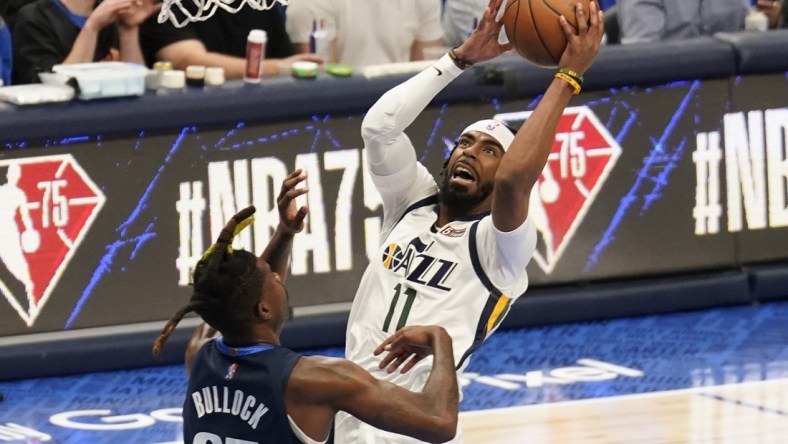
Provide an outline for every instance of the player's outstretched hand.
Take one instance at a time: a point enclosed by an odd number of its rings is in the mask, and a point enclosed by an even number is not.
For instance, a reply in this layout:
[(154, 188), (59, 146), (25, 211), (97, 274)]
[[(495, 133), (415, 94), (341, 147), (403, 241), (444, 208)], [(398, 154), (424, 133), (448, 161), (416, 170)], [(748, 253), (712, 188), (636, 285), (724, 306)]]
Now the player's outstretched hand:
[(567, 46), (560, 59), (559, 66), (571, 69), (579, 73), (584, 73), (591, 65), (599, 52), (604, 34), (604, 17), (596, 1), (590, 1), (590, 12), (584, 9), (581, 3), (577, 3), (575, 11), (578, 27), (577, 31), (569, 24), (563, 15), (559, 19), (567, 39)]
[(379, 368), (385, 368), (388, 373), (394, 372), (398, 367), (402, 366), (400, 373), (406, 373), (416, 364), (429, 355), (433, 354), (433, 345), (436, 337), (441, 335), (449, 337), (444, 328), (437, 326), (406, 326), (396, 332), (381, 343), (373, 352), (377, 356), (384, 352), (388, 352), (379, 364)]
[(498, 40), (504, 21), (496, 19), (501, 6), (504, 0), (489, 0), (488, 6), (486, 7), (477, 27), (464, 43), (454, 51), (460, 58), (475, 63), (481, 62), (495, 58), (503, 53), (512, 49), (511, 43), (500, 44)]
[(306, 180), (307, 174), (301, 169), (296, 169), (287, 176), (283, 182), (277, 201), (281, 227), (288, 232), (293, 234), (302, 231), (304, 227), (304, 220), (308, 212), (308, 207), (305, 205), (297, 209), (295, 201), (296, 198), (308, 192), (308, 188), (305, 187), (296, 189), (296, 186)]

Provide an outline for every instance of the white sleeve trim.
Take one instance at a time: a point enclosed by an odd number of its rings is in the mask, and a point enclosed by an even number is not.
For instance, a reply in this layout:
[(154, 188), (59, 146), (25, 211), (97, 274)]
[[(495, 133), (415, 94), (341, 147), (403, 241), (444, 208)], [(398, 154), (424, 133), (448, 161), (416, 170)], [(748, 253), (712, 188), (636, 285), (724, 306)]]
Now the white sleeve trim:
[(495, 227), (490, 216), (480, 220), (476, 240), (479, 259), (483, 269), (493, 285), (511, 298), (519, 297), (527, 285), (527, 278), (523, 279), (526, 267), (530, 261), (535, 251), (537, 238), (536, 228), (530, 217), (525, 220), (521, 226), (509, 232), (502, 232)]
[(307, 444), (327, 444), (328, 438), (326, 440), (320, 441), (315, 440), (307, 436), (298, 426), (289, 414), (287, 416), (291, 429), (296, 436), (302, 443)]

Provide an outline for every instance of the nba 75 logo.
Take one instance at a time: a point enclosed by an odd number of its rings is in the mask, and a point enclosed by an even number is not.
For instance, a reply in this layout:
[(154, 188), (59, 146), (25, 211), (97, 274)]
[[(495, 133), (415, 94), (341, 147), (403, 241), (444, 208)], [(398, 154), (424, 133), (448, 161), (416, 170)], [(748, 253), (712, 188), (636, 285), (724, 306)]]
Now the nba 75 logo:
[[(531, 197), (529, 208), (529, 216), (533, 217), (540, 240), (534, 259), (542, 270), (548, 275), (553, 271), (565, 249), (612, 169), (621, 153), (621, 148), (589, 107), (568, 107), (559, 122), (556, 137), (546, 165)], [(509, 123), (516, 127), (529, 116), (530, 111), (495, 115), (494, 119)]]
[(31, 327), (73, 255), (105, 201), (104, 196), (70, 154), (19, 159), (0, 160), (0, 203), (0, 290), (27, 325)]

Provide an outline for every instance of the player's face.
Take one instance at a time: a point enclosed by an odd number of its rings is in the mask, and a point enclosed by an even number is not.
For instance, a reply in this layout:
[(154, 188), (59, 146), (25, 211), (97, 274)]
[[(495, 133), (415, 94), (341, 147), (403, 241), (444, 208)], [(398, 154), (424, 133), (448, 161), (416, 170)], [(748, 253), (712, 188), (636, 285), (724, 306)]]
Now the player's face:
[(494, 177), (504, 153), (503, 148), (492, 136), (476, 131), (472, 131), (462, 135), (448, 162), (441, 189), (441, 203), (463, 210), (476, 208), (479, 204), (489, 200), (493, 190)]
[(289, 295), (279, 274), (273, 271), (268, 263), (262, 259), (258, 258), (258, 266), (263, 274), (263, 294), (264, 302), (268, 304), (270, 310), (274, 318), (275, 329), (279, 330), (286, 320), (292, 319), (292, 308), (289, 304)]

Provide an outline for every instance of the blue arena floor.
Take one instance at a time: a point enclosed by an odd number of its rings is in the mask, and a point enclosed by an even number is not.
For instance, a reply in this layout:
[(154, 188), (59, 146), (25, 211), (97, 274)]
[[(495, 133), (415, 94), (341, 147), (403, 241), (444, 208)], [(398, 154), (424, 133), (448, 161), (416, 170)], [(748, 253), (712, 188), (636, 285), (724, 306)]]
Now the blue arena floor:
[[(744, 306), (703, 311), (497, 332), (474, 357), (462, 382), (464, 389), (462, 412), (672, 390), (788, 378), (788, 301), (759, 306)], [(123, 443), (156, 444), (181, 442), (180, 408), (185, 390), (185, 375), (180, 365), (132, 370), (0, 383), (5, 400), (0, 403), (0, 442), (21, 443)], [(341, 357), (340, 348), (309, 351)]]

